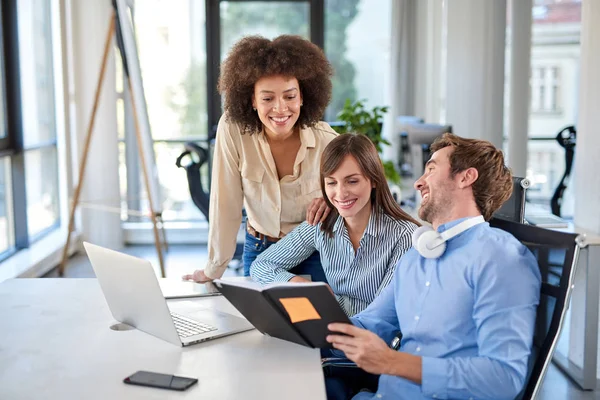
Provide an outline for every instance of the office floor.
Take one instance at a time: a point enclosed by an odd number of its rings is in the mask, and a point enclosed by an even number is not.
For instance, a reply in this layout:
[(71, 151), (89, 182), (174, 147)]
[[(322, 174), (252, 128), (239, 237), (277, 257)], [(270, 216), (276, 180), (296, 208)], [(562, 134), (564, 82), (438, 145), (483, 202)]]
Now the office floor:
[[(600, 400), (600, 390), (593, 391), (582, 391), (552, 363), (542, 387), (541, 395), (537, 399), (542, 400), (556, 400), (560, 399), (577, 400)], [(203, 266), (207, 258), (207, 249), (203, 246), (179, 245), (170, 247), (169, 251), (165, 256), (166, 277), (178, 279), (183, 275)], [(71, 258), (65, 272), (66, 278), (94, 278), (94, 273), (87, 258), (82, 252)], [(155, 246), (131, 246), (123, 249), (125, 253), (150, 260), (154, 266), (158, 275), (159, 270)], [(226, 277), (239, 275), (232, 268), (228, 268), (225, 273)], [(57, 277), (56, 271), (52, 271), (44, 277)]]

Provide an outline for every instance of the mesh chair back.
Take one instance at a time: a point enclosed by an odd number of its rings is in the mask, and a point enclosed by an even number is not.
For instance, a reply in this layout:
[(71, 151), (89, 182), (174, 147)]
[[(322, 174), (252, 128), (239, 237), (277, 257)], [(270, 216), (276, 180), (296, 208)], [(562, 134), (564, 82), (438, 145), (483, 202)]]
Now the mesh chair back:
[(511, 221), (494, 218), (490, 221), (491, 226), (507, 231), (513, 235), (531, 250), (538, 262), (542, 281), (540, 301), (537, 312), (532, 353), (529, 363), (528, 377), (524, 388), (518, 399), (534, 399), (538, 392), (554, 353), (569, 304), (579, 250), (582, 245), (582, 240), (578, 235), (550, 230), (530, 225), (526, 225)]
[[(188, 185), (192, 201), (204, 215), (207, 221), (209, 220), (209, 207), (210, 197), (208, 189), (205, 186), (202, 181), (201, 167), (208, 161), (209, 155), (208, 150), (191, 142), (189, 142), (184, 144), (185, 150), (176, 160), (176, 167), (185, 168), (187, 176)], [(185, 156), (190, 156), (190, 162), (185, 165), (181, 165), (181, 161)]]
[(527, 178), (513, 177), (513, 191), (509, 199), (503, 204), (501, 208), (494, 213), (494, 217), (516, 222), (522, 223), (524, 222), (525, 214), (526, 190), (530, 187), (530, 182)]

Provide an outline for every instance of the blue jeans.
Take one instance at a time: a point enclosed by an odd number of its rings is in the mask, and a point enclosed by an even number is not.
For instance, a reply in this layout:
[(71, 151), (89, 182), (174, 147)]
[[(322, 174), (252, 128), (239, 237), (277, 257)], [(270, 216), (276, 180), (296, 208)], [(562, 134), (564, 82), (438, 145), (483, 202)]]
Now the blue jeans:
[[(266, 240), (268, 239), (261, 240), (246, 232), (246, 236), (243, 254), (242, 258), (244, 267), (244, 276), (250, 276), (250, 266), (257, 256), (273, 244), (276, 243)], [(312, 277), (312, 281), (318, 281), (327, 282), (321, 263), (319, 254), (316, 250), (311, 256), (295, 267), (290, 270), (291, 273), (298, 275), (309, 275)]]

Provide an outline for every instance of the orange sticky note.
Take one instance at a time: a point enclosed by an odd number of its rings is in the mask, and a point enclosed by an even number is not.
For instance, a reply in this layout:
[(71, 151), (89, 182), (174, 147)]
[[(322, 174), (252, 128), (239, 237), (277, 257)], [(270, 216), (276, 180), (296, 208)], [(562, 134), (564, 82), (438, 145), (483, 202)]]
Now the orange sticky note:
[(290, 317), (292, 323), (300, 322), (308, 320), (316, 320), (321, 319), (321, 317), (308, 298), (304, 297), (296, 297), (294, 298), (283, 298), (279, 299), (285, 309)]

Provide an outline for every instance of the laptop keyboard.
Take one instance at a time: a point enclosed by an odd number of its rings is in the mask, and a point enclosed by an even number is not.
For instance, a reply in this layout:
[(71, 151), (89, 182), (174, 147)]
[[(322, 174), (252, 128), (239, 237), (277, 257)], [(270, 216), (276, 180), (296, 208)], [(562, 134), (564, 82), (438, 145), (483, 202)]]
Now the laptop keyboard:
[(217, 330), (217, 328), (210, 325), (199, 322), (175, 313), (171, 313), (172, 318), (178, 333), (181, 338), (185, 338), (196, 335), (202, 334), (208, 332)]

